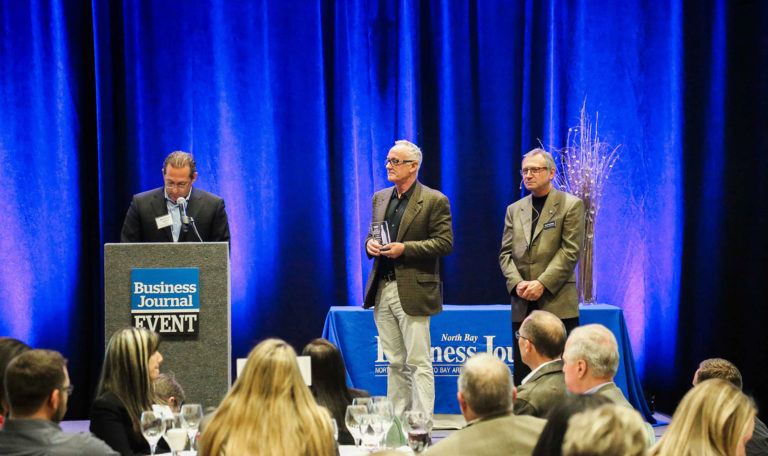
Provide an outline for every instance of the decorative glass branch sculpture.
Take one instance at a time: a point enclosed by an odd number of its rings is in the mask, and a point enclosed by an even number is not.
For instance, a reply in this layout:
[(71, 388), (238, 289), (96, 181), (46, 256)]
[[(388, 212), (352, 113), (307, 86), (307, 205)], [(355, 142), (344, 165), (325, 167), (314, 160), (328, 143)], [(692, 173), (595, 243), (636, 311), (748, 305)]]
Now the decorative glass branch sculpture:
[(579, 127), (569, 128), (566, 147), (559, 151), (560, 166), (556, 184), (563, 190), (578, 197), (585, 203), (585, 234), (583, 248), (579, 259), (577, 284), (580, 304), (594, 304), (596, 300), (593, 277), (595, 227), (600, 207), (603, 187), (619, 154), (619, 146), (613, 147), (601, 141), (597, 133), (597, 113), (594, 126), (585, 111), (586, 101), (581, 110)]

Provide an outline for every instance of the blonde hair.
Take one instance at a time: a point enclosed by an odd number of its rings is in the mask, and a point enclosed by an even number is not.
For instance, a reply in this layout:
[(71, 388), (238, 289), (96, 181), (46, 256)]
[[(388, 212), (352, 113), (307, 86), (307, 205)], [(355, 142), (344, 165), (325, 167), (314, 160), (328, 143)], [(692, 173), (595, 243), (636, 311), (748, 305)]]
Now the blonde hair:
[(649, 453), (649, 455), (700, 456), (716, 455), (727, 456), (736, 454), (740, 443), (757, 413), (754, 403), (734, 385), (722, 379), (709, 379), (701, 382), (685, 395), (675, 411), (668, 429)]
[(301, 376), (293, 348), (284, 341), (277, 339), (267, 339), (256, 346), (250, 353), (242, 372), (203, 432), (200, 441), (200, 455), (297, 455), (318, 456), (335, 454), (335, 445), (328, 412), (317, 405)]
[(648, 438), (644, 422), (638, 412), (627, 407), (614, 404), (608, 404), (573, 415), (569, 420), (567, 430), (564, 437), (562, 449), (563, 456), (640, 456), (645, 455), (648, 445)]
[(160, 341), (158, 334), (143, 328), (136, 328), (131, 327), (118, 330), (113, 334), (108, 343), (97, 389), (97, 397), (107, 393), (112, 393), (119, 399), (126, 409), (133, 424), (134, 431), (140, 435), (139, 422), (142, 411), (151, 410), (154, 397), (152, 391), (149, 367), (149, 359), (158, 349)]

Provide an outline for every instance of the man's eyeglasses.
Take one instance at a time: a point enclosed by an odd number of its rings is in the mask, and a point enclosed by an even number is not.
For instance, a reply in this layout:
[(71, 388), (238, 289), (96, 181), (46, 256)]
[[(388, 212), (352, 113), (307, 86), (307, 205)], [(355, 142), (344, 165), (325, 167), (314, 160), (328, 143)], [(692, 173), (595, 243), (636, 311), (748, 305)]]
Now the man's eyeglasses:
[(190, 184), (188, 182), (186, 183), (176, 183), (166, 182), (164, 186), (168, 189), (172, 189), (177, 188), (175, 189), (183, 190), (187, 188)]
[(524, 176), (530, 172), (531, 173), (535, 175), (536, 175), (543, 171), (549, 169), (546, 167), (532, 167), (530, 168), (524, 168), (520, 170), (521, 177), (522, 176)]
[(519, 331), (515, 331), (514, 335), (516, 339), (518, 339), (522, 338), (527, 340), (531, 340), (526, 337), (521, 335)]
[(74, 385), (70, 384), (69, 386), (59, 388), (59, 390), (60, 390), (67, 393), (68, 395), (72, 395), (72, 394), (74, 390)]
[(397, 166), (404, 163), (410, 163), (416, 161), (414, 160), (403, 160), (397, 159), (391, 158), (393, 159), (386, 159), (385, 162), (385, 166), (388, 164), (394, 166), (392, 167)]

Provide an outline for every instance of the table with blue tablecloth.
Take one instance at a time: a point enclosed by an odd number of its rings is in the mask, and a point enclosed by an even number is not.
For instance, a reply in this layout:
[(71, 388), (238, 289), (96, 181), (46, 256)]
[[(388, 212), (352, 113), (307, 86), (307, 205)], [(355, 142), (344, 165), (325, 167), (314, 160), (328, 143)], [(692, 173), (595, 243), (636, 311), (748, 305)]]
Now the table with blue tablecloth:
[[(432, 317), (430, 330), (436, 393), (435, 404), (435, 413), (452, 414), (460, 413), (456, 399), (457, 379), (460, 367), (467, 357), (476, 352), (491, 352), (513, 367), (513, 345), (509, 305), (444, 305), (442, 313)], [(322, 336), (339, 347), (347, 367), (349, 386), (367, 390), (376, 395), (386, 395), (386, 375), (387, 363), (379, 343), (372, 310), (351, 307), (331, 307), (326, 319)], [(645, 400), (635, 368), (630, 342), (623, 314), (620, 308), (610, 305), (599, 304), (580, 307), (580, 324), (600, 323), (609, 328), (616, 336), (619, 345), (620, 363), (615, 382), (622, 390), (629, 401), (651, 423), (655, 422)]]

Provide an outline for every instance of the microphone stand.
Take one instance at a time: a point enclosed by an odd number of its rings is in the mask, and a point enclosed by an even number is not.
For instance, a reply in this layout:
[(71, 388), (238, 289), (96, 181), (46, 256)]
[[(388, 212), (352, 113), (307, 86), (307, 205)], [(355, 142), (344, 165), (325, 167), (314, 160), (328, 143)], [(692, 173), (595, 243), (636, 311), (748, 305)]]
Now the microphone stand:
[(185, 199), (182, 205), (182, 209), (181, 220), (185, 231), (187, 231), (189, 226), (193, 226), (192, 227), (200, 243), (204, 242), (200, 235), (193, 218), (187, 215), (186, 211), (186, 207), (187, 203)]

